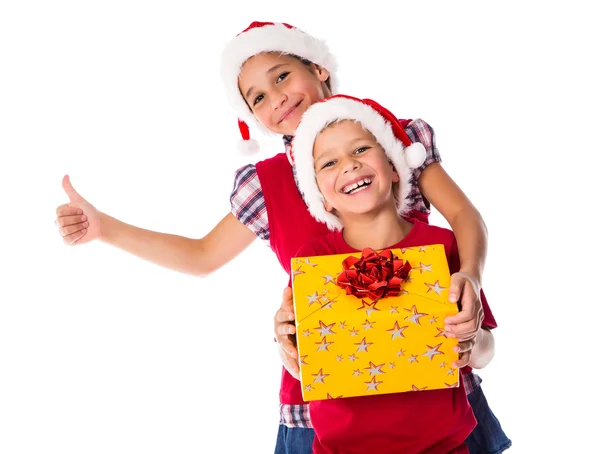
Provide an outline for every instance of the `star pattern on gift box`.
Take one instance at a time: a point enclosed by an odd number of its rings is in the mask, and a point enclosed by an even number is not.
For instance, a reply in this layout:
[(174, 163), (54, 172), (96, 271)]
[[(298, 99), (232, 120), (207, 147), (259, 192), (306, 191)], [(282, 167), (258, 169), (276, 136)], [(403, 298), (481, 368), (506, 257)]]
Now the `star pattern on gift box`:
[(356, 309), (358, 310), (362, 310), (364, 309), (368, 317), (375, 311), (381, 310), (376, 307), (377, 301), (373, 301), (371, 304), (363, 299), (361, 300), (362, 304), (361, 306)]
[(419, 388), (413, 384), (412, 387), (412, 391), (423, 391), (427, 389), (427, 386), (423, 387), (424, 388)]
[(387, 330), (387, 331), (392, 333), (392, 340), (393, 340), (399, 337), (401, 338), (405, 338), (403, 331), (408, 328), (408, 326), (404, 326), (400, 327), (398, 322), (397, 320), (392, 328)]
[(329, 275), (324, 275), (326, 276), (320, 276), (324, 279), (325, 279), (324, 285), (331, 283), (334, 283), (335, 285), (335, 280), (333, 276)]
[(327, 374), (323, 373), (323, 369), (322, 368), (316, 373), (318, 374), (312, 374), (313, 377), (315, 377), (313, 384), (316, 383), (321, 383), (325, 384), (324, 379), (330, 375), (331, 374)]
[(426, 293), (428, 293), (431, 291), (435, 291), (439, 296), (443, 290), (447, 290), (447, 288), (443, 287), (440, 286), (439, 281), (440, 280), (435, 280), (437, 281), (433, 284), (427, 283), (424, 284), (428, 287), (428, 289)]
[(443, 355), (444, 353), (439, 351), (439, 347), (440, 348), (442, 344), (441, 343), (432, 347), (432, 346), (427, 345), (428, 350), (420, 356), (425, 356), (429, 358), (431, 360), (433, 360), (433, 357), (437, 355)]
[(366, 337), (362, 339), (362, 342), (353, 344), (358, 346), (357, 353), (362, 351), (363, 352), (367, 352), (368, 354), (368, 348), (374, 343), (370, 343), (366, 341)]
[(319, 303), (320, 296), (316, 290), (313, 295), (307, 295), (306, 297), (308, 300), (308, 306), (311, 306), (312, 304)]
[(367, 329), (372, 329), (374, 325), (377, 322), (372, 322), (368, 320), (366, 320), (364, 321), (366, 322), (361, 325), (363, 326), (365, 331), (369, 330)]
[(445, 330), (438, 327), (435, 328), (438, 330), (438, 334), (435, 335), (435, 337), (443, 337), (448, 338), (448, 334)]
[(327, 338), (326, 337), (322, 337), (324, 338), (319, 342), (315, 342), (315, 344), (319, 345), (317, 351), (329, 351), (329, 346), (333, 344), (335, 342), (327, 342)]
[(433, 272), (432, 269), (432, 264), (430, 264), (428, 265), (421, 262), (420, 261), (419, 266), (415, 267), (413, 267), (411, 271), (414, 270), (418, 270), (420, 273), (421, 274), (425, 272)]
[(320, 333), (321, 337), (323, 337), (327, 335), (331, 335), (336, 334), (333, 330), (333, 326), (334, 327), (336, 323), (335, 322), (330, 324), (331, 325), (326, 325), (322, 322), (324, 321), (319, 320), (319, 325), (321, 326), (313, 328), (313, 330)]
[[(405, 248), (406, 256), (399, 254), (399, 250), (391, 252), (394, 267), (406, 265), (398, 286), (390, 293), (377, 293), (373, 285), (373, 296), (360, 291), (360, 281), (354, 294), (350, 293), (344, 285), (337, 282), (346, 266), (355, 266), (346, 254), (295, 259), (293, 289), (297, 324), (300, 371), (303, 394), (307, 401), (354, 396), (428, 389), (442, 389), (461, 385), (456, 379), (460, 371), (452, 366), (457, 354), (452, 349), (457, 341), (444, 330), (443, 319), (457, 312), (457, 306), (447, 302), (450, 279), (447, 269), (445, 250), (441, 244), (425, 247)], [(390, 255), (389, 251), (375, 252), (376, 258), (369, 251), (371, 263)], [(354, 276), (347, 274), (351, 282)], [(351, 255), (359, 258), (359, 253)]]
[(408, 320), (415, 324), (420, 325), (421, 325), (420, 320), (420, 318), (429, 315), (425, 313), (419, 313), (417, 309), (416, 305), (413, 305), (411, 309), (403, 309), (406, 311), (411, 313), (411, 315), (406, 317), (405, 316), (405, 320)]
[(381, 369), (386, 364), (375, 365), (373, 362), (369, 361), (369, 367), (364, 368), (364, 370), (368, 371), (371, 377), (377, 374), (382, 374), (386, 373), (381, 370)]
[(294, 280), (297, 275), (305, 274), (305, 272), (301, 270), (301, 265), (298, 265), (298, 267), (296, 269), (292, 270), (292, 279)]
[(367, 384), (367, 391), (379, 391), (377, 387), (383, 383), (382, 381), (380, 382), (379, 382), (375, 379), (378, 377), (373, 377), (371, 381), (365, 382), (363, 383)]

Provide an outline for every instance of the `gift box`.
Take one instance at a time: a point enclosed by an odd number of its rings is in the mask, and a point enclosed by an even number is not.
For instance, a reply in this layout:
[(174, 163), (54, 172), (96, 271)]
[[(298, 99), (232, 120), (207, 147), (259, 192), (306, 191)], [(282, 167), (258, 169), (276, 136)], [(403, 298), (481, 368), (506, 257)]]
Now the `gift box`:
[(458, 340), (446, 336), (444, 329), (444, 318), (458, 312), (457, 305), (448, 301), (450, 275), (443, 244), (436, 244), (409, 248), (375, 251), (366, 248), (362, 253), (292, 258), (292, 280), (302, 392), (305, 401), (400, 392), (429, 390), (460, 386), (459, 370), (450, 365), (459, 358), (454, 349)]

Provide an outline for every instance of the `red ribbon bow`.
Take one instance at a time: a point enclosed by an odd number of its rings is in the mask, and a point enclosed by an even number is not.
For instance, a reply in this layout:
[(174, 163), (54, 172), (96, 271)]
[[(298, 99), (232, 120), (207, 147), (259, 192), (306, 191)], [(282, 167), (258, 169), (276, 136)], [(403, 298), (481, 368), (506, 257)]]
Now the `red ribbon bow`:
[(368, 297), (375, 300), (390, 296), (399, 296), (401, 288), (400, 284), (405, 281), (412, 267), (408, 262), (398, 258), (388, 249), (378, 253), (369, 248), (365, 248), (360, 259), (349, 255), (342, 263), (343, 270), (337, 278), (337, 285), (345, 289), (347, 294), (351, 294), (359, 298)]

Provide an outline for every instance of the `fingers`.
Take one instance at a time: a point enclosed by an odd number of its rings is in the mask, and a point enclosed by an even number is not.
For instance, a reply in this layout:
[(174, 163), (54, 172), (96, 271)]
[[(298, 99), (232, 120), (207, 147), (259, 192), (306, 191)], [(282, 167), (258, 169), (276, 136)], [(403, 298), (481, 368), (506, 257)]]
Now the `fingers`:
[(84, 237), (87, 231), (87, 229), (83, 229), (69, 235), (65, 236), (63, 236), (63, 242), (68, 245), (76, 245), (79, 240)]
[(461, 368), (466, 366), (470, 363), (471, 354), (470, 352), (466, 352), (459, 355), (459, 359), (457, 361), (453, 362), (452, 366), (455, 368)]
[(84, 213), (83, 212), (80, 208), (72, 207), (68, 204), (64, 204), (57, 207), (56, 212), (57, 217), (66, 216), (76, 215), (80, 215)]
[(291, 337), (287, 335), (283, 336), (277, 336), (277, 341), (281, 349), (292, 358), (297, 359), (298, 357), (298, 353), (297, 348), (294, 344)]
[(87, 215), (71, 215), (69, 216), (61, 216), (55, 220), (55, 224), (59, 227), (64, 227), (84, 223), (87, 219)]
[(459, 359), (453, 363), (453, 367), (460, 368), (465, 366), (469, 363), (471, 356), (472, 349), (475, 345), (475, 340), (468, 340), (460, 343), (454, 347), (454, 351), (459, 352)]
[(87, 222), (80, 223), (59, 228), (59, 231), (62, 237), (64, 238), (71, 235), (84, 230), (89, 226), (89, 222), (85, 221)]
[(447, 324), (445, 327), (445, 333), (447, 337), (452, 338), (456, 338), (460, 341), (473, 338), (477, 333), (481, 326), (483, 321), (483, 311), (475, 317), (463, 323), (453, 324)]
[(281, 308), (284, 309), (288, 311), (293, 311), (293, 297), (292, 288), (290, 287), (286, 287), (283, 292)]

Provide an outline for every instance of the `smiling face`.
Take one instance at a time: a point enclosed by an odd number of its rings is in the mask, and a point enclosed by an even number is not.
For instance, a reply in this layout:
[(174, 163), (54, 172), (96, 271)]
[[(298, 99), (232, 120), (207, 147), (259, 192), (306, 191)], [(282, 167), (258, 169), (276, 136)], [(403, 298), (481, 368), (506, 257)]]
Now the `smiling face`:
[(314, 143), (313, 154), (317, 184), (325, 200), (326, 211), (334, 211), (343, 220), (349, 216), (374, 213), (389, 209), (396, 213), (396, 206), (393, 189), (393, 183), (399, 183), (399, 178), (383, 149), (372, 134), (364, 129), (360, 123), (346, 120), (329, 126), (318, 135)]
[(304, 112), (312, 105), (330, 94), (325, 82), (329, 77), (329, 72), (325, 69), (313, 64), (306, 64), (295, 57), (273, 53), (262, 53), (248, 59), (242, 67), (238, 81), (238, 85), (242, 96), (253, 113), (263, 126), (272, 131), (284, 135), (293, 135)]

